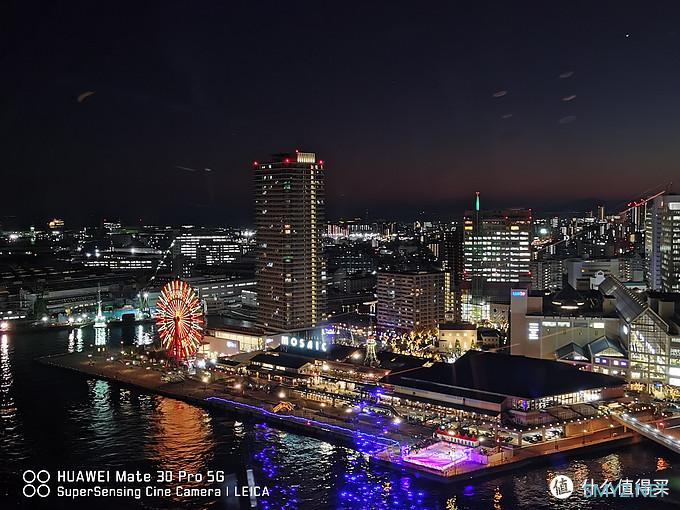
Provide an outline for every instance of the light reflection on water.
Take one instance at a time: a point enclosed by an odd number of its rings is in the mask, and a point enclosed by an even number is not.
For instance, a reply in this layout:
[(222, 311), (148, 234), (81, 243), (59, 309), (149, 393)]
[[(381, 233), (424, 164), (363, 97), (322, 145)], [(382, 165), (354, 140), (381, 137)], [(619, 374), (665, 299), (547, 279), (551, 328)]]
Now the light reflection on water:
[[(546, 484), (557, 473), (570, 475), (577, 487), (586, 479), (648, 478), (661, 477), (678, 480), (678, 471), (673, 459), (661, 449), (646, 443), (581, 459), (561, 460), (557, 466), (535, 466), (477, 481), (443, 486), (409, 473), (386, 469), (359, 451), (366, 445), (353, 449), (270, 427), (262, 422), (245, 422), (234, 430), (233, 419), (237, 418), (158, 396), (144, 394), (104, 381), (92, 379), (35, 364), (32, 359), (38, 355), (78, 350), (102, 343), (102, 337), (91, 328), (3, 336), (0, 345), (0, 408), (2, 423), (0, 434), (0, 490), (14, 495), (20, 490), (19, 479), (21, 470), (39, 465), (49, 468), (113, 468), (138, 469), (152, 473), (159, 469), (189, 471), (224, 470), (236, 482), (243, 484), (245, 468), (253, 467), (257, 483), (268, 486), (272, 495), (268, 500), (260, 500), (260, 509), (405, 509), (458, 510), (572, 509), (652, 509), (653, 500), (622, 501), (611, 500), (585, 500), (575, 494), (567, 502), (550, 499)], [(147, 325), (104, 329), (103, 341), (115, 352), (122, 345), (147, 344), (151, 330)], [(147, 508), (228, 508), (226, 502), (198, 499), (145, 500)], [(670, 494), (680, 494), (680, 487), (672, 488)]]
[[(2, 441), (1, 445), (12, 444), (16, 444), (23, 448), (23, 438), (21, 434), (20, 421), (13, 393), (13, 384), (12, 363), (10, 337), (8, 334), (4, 333), (0, 335), (0, 437)], [(8, 452), (10, 458), (15, 456), (16, 452)]]
[(205, 472), (214, 444), (214, 439), (210, 415), (204, 410), (180, 401), (165, 398), (159, 400), (153, 411), (153, 417), (148, 433), (148, 440), (145, 446), (145, 457), (159, 466), (176, 472), (182, 470), (192, 473)]

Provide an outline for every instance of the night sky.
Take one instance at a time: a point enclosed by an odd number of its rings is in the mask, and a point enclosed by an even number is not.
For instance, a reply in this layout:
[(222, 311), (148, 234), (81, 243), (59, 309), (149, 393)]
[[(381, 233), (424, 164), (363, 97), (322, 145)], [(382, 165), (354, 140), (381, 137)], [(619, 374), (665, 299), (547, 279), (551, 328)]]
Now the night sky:
[(367, 215), (371, 218), (457, 217), (480, 189), (483, 205), (523, 206), (553, 210), (591, 201), (621, 202), (680, 176), (680, 4), (676, 2), (413, 2), (98, 2), (20, 2), (0, 6), (0, 134), (2, 185), (0, 215), (16, 215), (38, 221), (57, 215), (72, 221), (96, 221), (103, 217), (130, 220), (235, 224), (252, 222), (252, 160), (264, 160), (270, 153), (297, 149), (315, 151), (326, 161), (328, 216)]

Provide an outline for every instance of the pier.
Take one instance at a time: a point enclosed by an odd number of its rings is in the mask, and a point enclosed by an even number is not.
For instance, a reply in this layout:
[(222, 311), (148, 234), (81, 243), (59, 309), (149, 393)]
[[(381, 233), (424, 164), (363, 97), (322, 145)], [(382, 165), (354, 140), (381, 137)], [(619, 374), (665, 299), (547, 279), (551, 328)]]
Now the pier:
[(37, 358), (38, 363), (114, 382), (150, 393), (181, 400), (203, 407), (219, 409), (257, 418), (296, 432), (319, 437), (355, 447), (368, 454), (376, 461), (393, 469), (407, 470), (440, 481), (455, 481), (518, 468), (532, 462), (546, 461), (553, 455), (573, 455), (585, 449), (607, 447), (611, 443), (631, 442), (653, 434), (646, 426), (636, 427), (610, 416), (593, 419), (587, 433), (561, 438), (536, 444), (504, 448), (499, 451), (482, 455), (473, 450), (431, 441), (432, 432), (422, 425), (403, 423), (396, 427), (383, 426), (377, 417), (374, 422), (360, 421), (340, 409), (319, 407), (319, 403), (294, 397), (292, 390), (285, 400), (296, 404), (279, 413), (275, 409), (282, 399), (270, 394), (252, 392), (237, 394), (219, 382), (204, 382), (190, 378), (176, 382), (163, 381), (163, 371), (147, 367), (129, 364), (97, 354), (71, 353)]

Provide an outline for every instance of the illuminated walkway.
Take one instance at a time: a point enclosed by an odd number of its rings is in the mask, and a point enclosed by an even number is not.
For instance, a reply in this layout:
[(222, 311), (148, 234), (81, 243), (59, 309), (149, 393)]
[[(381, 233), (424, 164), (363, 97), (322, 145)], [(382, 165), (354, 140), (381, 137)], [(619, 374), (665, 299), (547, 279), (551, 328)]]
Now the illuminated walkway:
[(610, 413), (611, 418), (648, 439), (671, 450), (676, 453), (680, 454), (680, 438), (674, 436), (666, 432), (655, 427), (653, 423), (648, 423), (640, 421), (635, 417), (627, 413)]

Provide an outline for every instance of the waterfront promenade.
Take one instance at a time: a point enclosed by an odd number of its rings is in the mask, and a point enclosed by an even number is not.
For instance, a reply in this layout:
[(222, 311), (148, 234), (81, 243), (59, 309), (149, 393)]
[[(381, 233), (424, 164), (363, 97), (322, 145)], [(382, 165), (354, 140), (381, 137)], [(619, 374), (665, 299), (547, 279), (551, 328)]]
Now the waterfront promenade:
[[(147, 392), (186, 401), (200, 406), (221, 409), (260, 418), (308, 434), (316, 435), (351, 444), (391, 467), (423, 473), (440, 480), (456, 480), (519, 467), (559, 453), (573, 454), (581, 449), (604, 446), (608, 443), (635, 440), (640, 436), (616, 424), (607, 424), (583, 434), (518, 448), (507, 448), (489, 458), (487, 463), (464, 462), (443, 472), (404, 462), (401, 455), (401, 446), (412, 446), (432, 437), (432, 431), (418, 424), (401, 423), (397, 426), (380, 416), (357, 418), (349, 407), (321, 407), (321, 403), (303, 399), (290, 388), (283, 399), (276, 395), (250, 389), (245, 393), (219, 381), (209, 382), (188, 378), (180, 382), (163, 382), (162, 371), (109, 359), (103, 355), (89, 355), (85, 353), (70, 353), (37, 358), (38, 363), (68, 370), (134, 387)], [(292, 402), (295, 409), (277, 413), (272, 409), (282, 401)]]
[[(276, 395), (254, 390), (243, 391), (229, 388), (219, 380), (207, 383), (191, 378), (178, 382), (163, 382), (161, 371), (131, 364), (127, 365), (116, 360), (110, 360), (106, 357), (81, 353), (70, 353), (37, 358), (39, 363), (81, 373), (135, 387), (148, 392), (182, 400), (206, 407), (219, 408), (247, 415), (264, 417), (269, 420), (312, 432), (339, 437), (345, 440), (356, 438), (359, 433), (364, 441), (373, 441), (378, 446), (384, 447), (411, 443), (429, 433), (427, 428), (413, 424), (403, 423), (396, 427), (380, 423), (377, 416), (370, 422), (363, 416), (360, 422), (353, 413), (348, 413), (346, 408), (322, 407), (319, 402), (302, 399), (289, 390), (283, 400)], [(282, 400), (294, 404), (294, 409), (279, 413), (271, 412)]]

